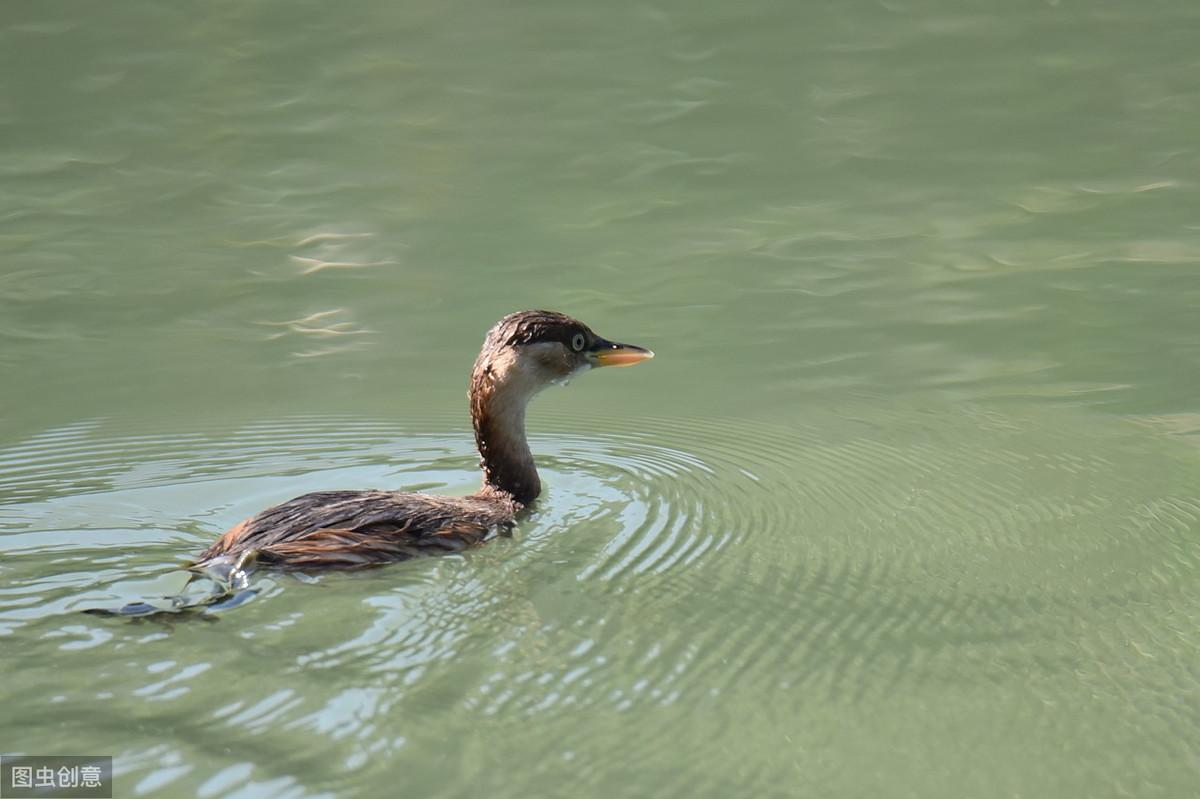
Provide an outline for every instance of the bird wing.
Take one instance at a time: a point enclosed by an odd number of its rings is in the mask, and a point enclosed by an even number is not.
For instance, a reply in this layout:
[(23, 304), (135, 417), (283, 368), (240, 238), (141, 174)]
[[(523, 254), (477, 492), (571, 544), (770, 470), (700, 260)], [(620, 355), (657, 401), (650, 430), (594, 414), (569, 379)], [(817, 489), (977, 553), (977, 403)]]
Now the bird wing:
[(489, 533), (512, 522), (512, 511), (499, 504), (471, 497), (456, 498), (387, 491), (341, 491), (307, 494), (268, 509), (230, 529), (200, 556), (197, 564), (222, 556), (254, 550), (260, 562), (303, 568), (307, 566), (351, 567), (406, 559), (424, 553), (460, 551), (486, 538)]

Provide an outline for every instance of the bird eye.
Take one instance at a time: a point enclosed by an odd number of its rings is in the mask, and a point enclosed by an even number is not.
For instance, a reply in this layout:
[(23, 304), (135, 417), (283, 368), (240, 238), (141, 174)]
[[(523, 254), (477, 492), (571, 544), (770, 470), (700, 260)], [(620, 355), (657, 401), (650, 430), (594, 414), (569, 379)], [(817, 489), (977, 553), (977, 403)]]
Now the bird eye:
[(573, 337), (571, 343), (572, 349), (577, 352), (583, 351), (586, 342), (585, 337), (582, 333), (576, 333)]

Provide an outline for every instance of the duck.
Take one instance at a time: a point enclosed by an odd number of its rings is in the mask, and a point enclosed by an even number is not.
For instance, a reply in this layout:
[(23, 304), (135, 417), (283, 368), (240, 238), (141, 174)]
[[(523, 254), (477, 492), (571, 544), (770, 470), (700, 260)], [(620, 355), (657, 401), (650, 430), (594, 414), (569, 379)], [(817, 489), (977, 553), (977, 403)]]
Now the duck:
[(251, 566), (301, 570), (358, 568), (403, 560), (429, 554), (460, 552), (508, 531), (541, 494), (542, 485), (527, 438), (525, 422), (527, 406), (540, 391), (598, 367), (628, 367), (654, 357), (652, 350), (599, 337), (585, 324), (565, 314), (546, 310), (527, 310), (506, 315), (488, 330), (469, 377), (468, 401), (482, 473), (481, 489), (467, 496), (458, 497), (386, 490), (332, 490), (305, 494), (266, 509), (230, 528), (192, 563), (192, 571), (230, 574)]

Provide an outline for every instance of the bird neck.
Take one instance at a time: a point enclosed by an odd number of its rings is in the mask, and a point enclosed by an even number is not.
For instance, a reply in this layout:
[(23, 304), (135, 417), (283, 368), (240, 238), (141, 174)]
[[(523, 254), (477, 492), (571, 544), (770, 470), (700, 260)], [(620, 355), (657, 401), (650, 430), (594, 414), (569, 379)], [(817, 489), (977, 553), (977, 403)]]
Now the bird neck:
[(483, 471), (483, 493), (503, 492), (522, 505), (529, 505), (539, 494), (542, 487), (528, 444), (525, 428), (525, 412), (530, 396), (521, 391), (506, 391), (504, 385), (486, 379), (472, 381), (470, 397), (476, 444), (481, 456), (481, 467)]

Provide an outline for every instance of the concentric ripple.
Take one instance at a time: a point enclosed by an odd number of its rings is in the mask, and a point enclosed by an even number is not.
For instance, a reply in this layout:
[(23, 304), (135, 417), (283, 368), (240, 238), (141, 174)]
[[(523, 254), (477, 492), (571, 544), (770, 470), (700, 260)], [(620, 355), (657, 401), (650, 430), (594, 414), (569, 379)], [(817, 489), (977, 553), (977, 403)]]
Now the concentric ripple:
[[(950, 690), (1008, 692), (1031, 701), (1015, 711), (1053, 737), (1057, 722), (1043, 708), (1081, 696), (1118, 699), (1129, 674), (1156, 691), (1144, 697), (1145, 735), (1169, 749), (1195, 726), (1192, 712), (1171, 698), (1200, 689), (1193, 674), (1172, 665), (1196, 643), (1193, 582), (1199, 562), (1200, 495), (1186, 477), (1195, 450), (1108, 418), (1042, 408), (1001, 412), (965, 407), (900, 408), (867, 401), (803, 414), (790, 426), (733, 418), (590, 418), (586, 436), (575, 419), (536, 409), (532, 441), (547, 490), (514, 533), (468, 553), (307, 580), (260, 574), (257, 600), (217, 616), (216, 632), (177, 633), (160, 650), (142, 649), (172, 632), (70, 612), (171, 593), (181, 572), (173, 568), (234, 522), (273, 502), (322, 488), (381, 487), (467, 494), (479, 480), (469, 430), (440, 418), (419, 427), (449, 431), (432, 436), (386, 421), (310, 416), (161, 435), (99, 419), (42, 434), (0, 450), (0, 633), (22, 638), (19, 660), (29, 663), (87, 649), (93, 659), (75, 666), (109, 686), (100, 702), (164, 703), (206, 721), (206, 735), (280, 739), (300, 753), (314, 746), (365, 768), (367, 753), (404, 752), (416, 762), (445, 756), (440, 742), (468, 737), (475, 724), (537, 730), (533, 737), (500, 736), (489, 743), (501, 760), (541, 747), (545, 763), (569, 763), (580, 711), (615, 725), (638, 718), (592, 756), (639, 770), (681, 760), (675, 742), (682, 734), (693, 769), (672, 782), (680, 796), (696, 788), (725, 750), (721, 731), (744, 706), (757, 706), (759, 743), (743, 754), (750, 766), (774, 767), (766, 753), (775, 734), (803, 734), (796, 720), (901, 696), (917, 704)], [(260, 696), (226, 696), (225, 674), (254, 671), (263, 656), (282, 684)], [(591, 760), (574, 771), (580, 780), (605, 780)], [(424, 719), (419, 732), (392, 720)]]

